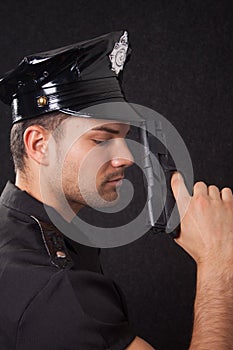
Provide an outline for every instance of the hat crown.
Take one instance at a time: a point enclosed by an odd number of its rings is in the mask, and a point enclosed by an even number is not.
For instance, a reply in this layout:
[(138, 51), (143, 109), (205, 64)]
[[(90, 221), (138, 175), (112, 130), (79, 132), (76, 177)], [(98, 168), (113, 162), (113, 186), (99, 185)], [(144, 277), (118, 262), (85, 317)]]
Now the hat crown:
[[(121, 78), (119, 74), (122, 70), (126, 59), (129, 55), (131, 50), (128, 47), (128, 36), (126, 31), (118, 31), (103, 35), (93, 39), (80, 42), (75, 44), (52, 50), (30, 55), (25, 57), (16, 68), (5, 74), (0, 80), (0, 99), (5, 103), (9, 105), (13, 104), (13, 110), (14, 118), (30, 118), (36, 115), (50, 112), (57, 109), (70, 107), (69, 98), (76, 96), (76, 102), (79, 103), (80, 93), (83, 97), (84, 94), (99, 93), (108, 93), (107, 80), (104, 87), (104, 79), (113, 78), (109, 80), (111, 91), (121, 90)], [(39, 107), (36, 102), (41, 96), (45, 96), (49, 103)], [(94, 84), (91, 88), (91, 80), (97, 87), (97, 91), (92, 91)], [(117, 85), (112, 81), (118, 79)], [(123, 97), (122, 91), (120, 96), (118, 91), (118, 97)], [(65, 104), (65, 90), (67, 95)], [(33, 107), (29, 108), (32, 103)]]

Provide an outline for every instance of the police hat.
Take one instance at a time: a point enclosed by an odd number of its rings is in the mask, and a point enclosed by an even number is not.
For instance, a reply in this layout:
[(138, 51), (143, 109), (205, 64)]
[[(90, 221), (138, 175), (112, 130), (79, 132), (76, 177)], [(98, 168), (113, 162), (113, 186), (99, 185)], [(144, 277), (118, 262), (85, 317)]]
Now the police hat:
[(0, 80), (0, 99), (6, 104), (12, 106), (12, 113), (13, 123), (58, 110), (64, 113), (76, 116), (82, 116), (99, 118), (122, 119), (138, 119), (136, 116), (132, 117), (132, 110), (126, 102), (122, 88), (122, 73), (124, 65), (131, 52), (128, 42), (128, 34), (125, 30), (106, 34), (91, 40), (85, 41), (58, 49), (28, 56), (23, 59), (17, 67), (4, 75)]

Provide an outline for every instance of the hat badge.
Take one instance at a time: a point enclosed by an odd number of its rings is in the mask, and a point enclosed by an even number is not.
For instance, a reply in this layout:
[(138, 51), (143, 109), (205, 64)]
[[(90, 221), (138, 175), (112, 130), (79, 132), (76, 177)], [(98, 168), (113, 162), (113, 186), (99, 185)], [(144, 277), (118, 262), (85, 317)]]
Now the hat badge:
[(44, 107), (46, 104), (47, 106), (48, 100), (46, 96), (39, 96), (41, 97), (37, 98), (37, 103), (38, 107)]
[(128, 48), (128, 35), (126, 30), (123, 35), (120, 37), (119, 42), (115, 43), (114, 47), (110, 55), (109, 56), (112, 66), (111, 70), (112, 70), (118, 75), (121, 70), (123, 70), (123, 68), (126, 58), (126, 56)]

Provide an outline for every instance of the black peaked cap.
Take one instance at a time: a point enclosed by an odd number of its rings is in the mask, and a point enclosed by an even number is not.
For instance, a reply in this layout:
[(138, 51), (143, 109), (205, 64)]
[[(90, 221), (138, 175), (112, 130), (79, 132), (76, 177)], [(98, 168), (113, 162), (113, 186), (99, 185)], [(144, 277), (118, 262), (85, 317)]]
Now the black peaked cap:
[(124, 102), (125, 98), (121, 87), (123, 66), (130, 54), (131, 50), (128, 43), (128, 35), (126, 31), (119, 31), (106, 34), (96, 38), (53, 50), (31, 55), (24, 58), (17, 67), (4, 75), (0, 80), (0, 99), (6, 104), (12, 106), (12, 111), (13, 123), (19, 121), (32, 118), (42, 114), (49, 113), (58, 110), (74, 115), (87, 107), (108, 102)]

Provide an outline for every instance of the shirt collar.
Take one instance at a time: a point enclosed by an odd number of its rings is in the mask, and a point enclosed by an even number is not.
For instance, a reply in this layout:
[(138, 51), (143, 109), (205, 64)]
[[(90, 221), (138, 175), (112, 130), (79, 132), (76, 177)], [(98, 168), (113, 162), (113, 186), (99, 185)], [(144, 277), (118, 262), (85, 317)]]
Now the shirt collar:
[(68, 223), (55, 209), (39, 201), (30, 195), (25, 191), (23, 191), (13, 184), (12, 182), (8, 181), (1, 195), (0, 199), (0, 203), (7, 207), (27, 215), (31, 217), (35, 217), (39, 220), (49, 224), (54, 225), (50, 218), (51, 217), (59, 223), (59, 227), (62, 228), (63, 235), (66, 232), (73, 231), (78, 238), (81, 239), (82, 244), (75, 241), (65, 235), (65, 239), (73, 248), (76, 252), (80, 250), (80, 246), (89, 246), (87, 247), (94, 250), (97, 248), (94, 248), (89, 240), (88, 236), (85, 236), (82, 232), (77, 229), (77, 226), (72, 223)]
[(30, 216), (34, 216), (43, 221), (47, 223), (52, 223), (47, 213), (47, 210), (54, 212), (54, 215), (60, 216), (61, 219), (64, 220), (52, 207), (48, 206), (34, 198), (25, 191), (20, 190), (19, 188), (9, 181), (8, 181), (1, 195), (0, 199), (0, 203), (10, 208), (23, 213)]

